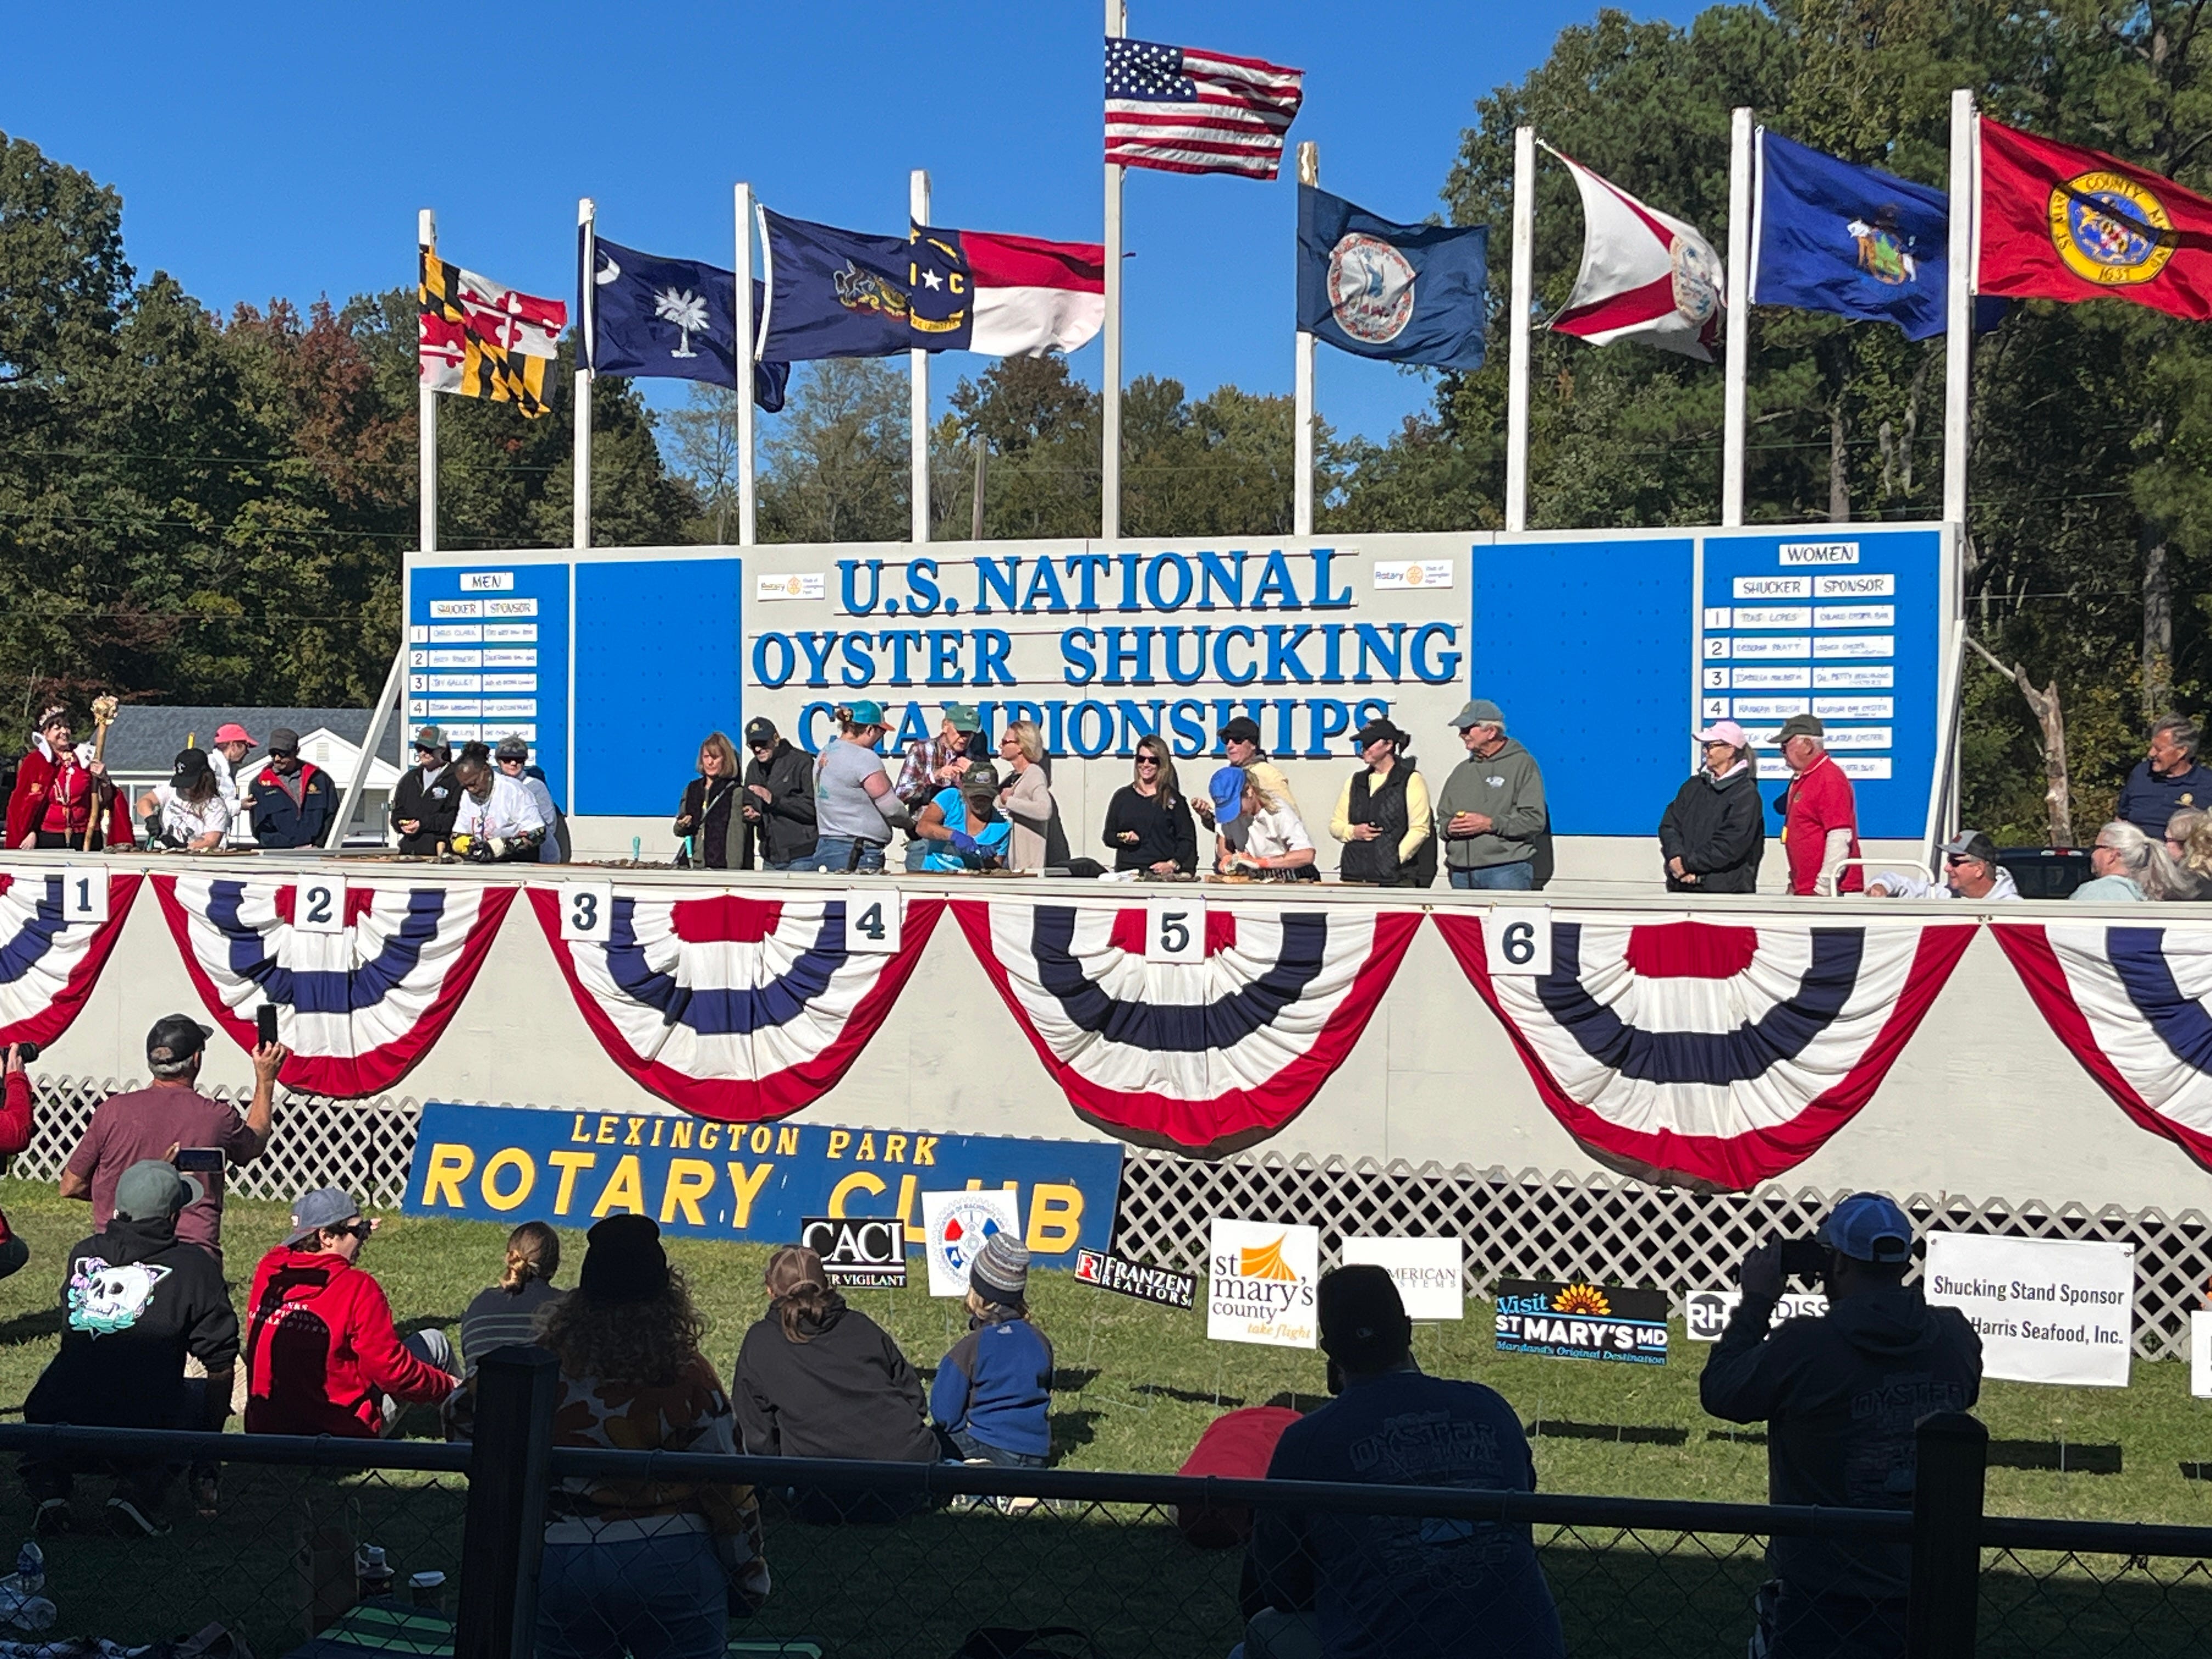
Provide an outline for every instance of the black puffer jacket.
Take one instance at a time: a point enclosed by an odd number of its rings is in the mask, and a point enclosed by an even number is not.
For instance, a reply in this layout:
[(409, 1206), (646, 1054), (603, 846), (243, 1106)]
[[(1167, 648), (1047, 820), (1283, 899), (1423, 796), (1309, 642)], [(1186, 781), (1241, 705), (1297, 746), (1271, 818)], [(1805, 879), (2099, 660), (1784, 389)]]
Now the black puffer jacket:
[[(739, 803), (756, 805), (763, 814), (758, 823), (743, 820), (743, 866), (752, 867), (756, 854), (765, 863), (780, 864), (812, 854), (817, 839), (812, 757), (781, 738), (767, 763), (749, 758), (742, 780), (749, 793)], [(765, 804), (749, 792), (755, 784), (768, 789), (771, 797)]]
[(1686, 882), (1668, 872), (1665, 883), (1669, 892), (1754, 893), (1765, 839), (1763, 807), (1759, 797), (1754, 767), (1747, 765), (1719, 781), (1701, 769), (1686, 782), (1662, 816), (1658, 832), (1662, 869), (1679, 855), (1686, 871), (1698, 879)]

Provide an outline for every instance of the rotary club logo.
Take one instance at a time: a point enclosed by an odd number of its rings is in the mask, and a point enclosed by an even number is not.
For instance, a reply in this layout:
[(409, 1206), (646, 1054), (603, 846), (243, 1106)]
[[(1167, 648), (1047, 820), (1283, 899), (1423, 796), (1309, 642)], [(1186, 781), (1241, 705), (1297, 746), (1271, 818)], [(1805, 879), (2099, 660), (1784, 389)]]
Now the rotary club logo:
[(2102, 286), (2127, 286), (2147, 283), (2159, 275), (2174, 252), (2173, 222), (2156, 196), (2135, 179), (2110, 171), (2082, 173), (2053, 188), (2049, 199), (2048, 219), (2054, 248), (2069, 269), (2084, 280)]

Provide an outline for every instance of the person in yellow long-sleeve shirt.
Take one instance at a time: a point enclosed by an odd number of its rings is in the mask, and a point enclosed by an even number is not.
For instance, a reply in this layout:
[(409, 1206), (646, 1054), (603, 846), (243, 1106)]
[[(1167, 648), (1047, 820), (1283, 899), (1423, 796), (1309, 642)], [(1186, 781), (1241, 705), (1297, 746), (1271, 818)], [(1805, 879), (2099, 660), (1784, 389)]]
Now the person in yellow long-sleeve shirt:
[(1365, 767), (1347, 778), (1330, 821), (1331, 835), (1346, 847), (1339, 867), (1341, 880), (1389, 886), (1427, 886), (1433, 881), (1436, 866), (1431, 805), (1425, 781), (1402, 751), (1408, 736), (1387, 719), (1376, 719), (1360, 730), (1355, 739)]

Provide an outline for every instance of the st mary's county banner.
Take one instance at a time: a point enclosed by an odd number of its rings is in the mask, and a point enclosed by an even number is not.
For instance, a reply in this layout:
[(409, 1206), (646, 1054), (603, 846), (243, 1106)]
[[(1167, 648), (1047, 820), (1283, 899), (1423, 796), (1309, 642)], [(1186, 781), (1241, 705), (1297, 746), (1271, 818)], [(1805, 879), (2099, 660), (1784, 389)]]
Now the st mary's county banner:
[(1072, 1267), (1076, 1249), (1109, 1249), (1111, 1243), (1122, 1158), (1119, 1143), (927, 1133), (811, 1124), (729, 1124), (682, 1116), (431, 1104), (425, 1106), (404, 1206), (406, 1213), (518, 1224), (532, 1218), (581, 1229), (612, 1213), (647, 1214), (671, 1234), (775, 1245), (796, 1243), (807, 1216), (898, 1215), (918, 1243), (924, 1193), (1002, 1187), (1016, 1192), (1027, 1248), (1054, 1265)]

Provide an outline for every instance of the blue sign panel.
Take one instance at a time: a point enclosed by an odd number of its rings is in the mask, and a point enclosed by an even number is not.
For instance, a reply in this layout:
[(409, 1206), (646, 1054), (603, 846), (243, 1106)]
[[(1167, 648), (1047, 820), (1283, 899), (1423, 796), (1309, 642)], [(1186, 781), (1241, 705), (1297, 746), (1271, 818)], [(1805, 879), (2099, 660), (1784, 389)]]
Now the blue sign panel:
[(1029, 1249), (1071, 1267), (1077, 1249), (1110, 1249), (1124, 1149), (1118, 1144), (836, 1127), (815, 1123), (728, 1123), (684, 1116), (431, 1104), (425, 1105), (403, 1207), (406, 1213), (514, 1223), (532, 1218), (580, 1228), (616, 1212), (649, 1215), (669, 1234), (769, 1243), (795, 1243), (806, 1217), (899, 1216), (917, 1244), (922, 1234), (921, 1193), (1000, 1187), (1015, 1192)]
[(454, 748), (472, 740), (494, 744), (507, 735), (519, 735), (530, 744), (556, 803), (568, 805), (568, 757), (569, 567), (566, 562), (528, 564), (495, 558), (480, 566), (410, 564), (408, 582), (408, 681), (406, 705), (409, 735), (424, 725), (437, 725)]
[(641, 559), (616, 556), (580, 561), (575, 569), (579, 625), (575, 675), (577, 769), (575, 813), (674, 818), (684, 787), (694, 776), (702, 739), (716, 729), (739, 743), (744, 724), (742, 562), (737, 558)]

